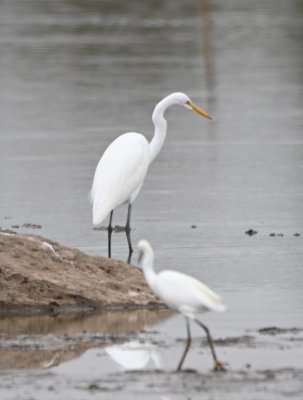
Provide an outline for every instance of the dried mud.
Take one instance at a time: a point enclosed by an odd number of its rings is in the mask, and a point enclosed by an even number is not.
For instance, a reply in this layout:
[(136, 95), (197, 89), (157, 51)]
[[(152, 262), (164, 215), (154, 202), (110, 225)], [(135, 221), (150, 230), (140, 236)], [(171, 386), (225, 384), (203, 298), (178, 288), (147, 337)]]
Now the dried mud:
[(12, 231), (2, 230), (0, 234), (0, 314), (33, 313), (53, 313), (100, 310), (109, 310), (163, 307), (146, 284), (142, 273), (140, 269), (117, 260), (100, 257), (89, 256), (78, 250), (66, 247), (40, 236), (19, 234)]

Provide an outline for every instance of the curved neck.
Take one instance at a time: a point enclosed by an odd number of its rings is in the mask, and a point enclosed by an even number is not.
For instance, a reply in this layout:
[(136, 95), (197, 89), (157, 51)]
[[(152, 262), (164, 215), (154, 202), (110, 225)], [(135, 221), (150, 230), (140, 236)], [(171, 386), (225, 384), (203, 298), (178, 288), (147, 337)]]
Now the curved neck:
[(143, 272), (145, 278), (149, 286), (154, 290), (156, 276), (157, 276), (153, 268), (153, 258), (154, 260), (153, 254), (146, 253), (144, 256), (142, 264)]
[(166, 137), (167, 129), (167, 122), (164, 116), (165, 111), (171, 106), (176, 104), (174, 99), (172, 95), (169, 95), (159, 102), (156, 106), (153, 113), (152, 118), (155, 128), (154, 135), (149, 145), (150, 153), (150, 164), (153, 161), (159, 152), (163, 145)]
[(151, 163), (152, 163), (156, 156), (157, 156), (163, 145), (166, 137), (167, 129), (167, 123), (165, 119), (162, 114), (162, 116), (157, 116), (157, 120), (153, 118), (153, 120), (155, 128), (154, 135), (149, 145), (150, 164)]

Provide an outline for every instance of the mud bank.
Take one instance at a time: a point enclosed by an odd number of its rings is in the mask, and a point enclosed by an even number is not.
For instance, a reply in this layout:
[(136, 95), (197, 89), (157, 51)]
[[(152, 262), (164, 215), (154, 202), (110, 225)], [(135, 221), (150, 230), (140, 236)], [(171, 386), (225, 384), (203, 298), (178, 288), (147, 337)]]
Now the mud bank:
[(145, 282), (141, 270), (118, 260), (89, 256), (78, 250), (66, 247), (40, 236), (20, 234), (12, 231), (0, 230), (0, 315), (13, 314), (56, 313), (96, 310), (110, 310), (164, 307), (151, 292)]

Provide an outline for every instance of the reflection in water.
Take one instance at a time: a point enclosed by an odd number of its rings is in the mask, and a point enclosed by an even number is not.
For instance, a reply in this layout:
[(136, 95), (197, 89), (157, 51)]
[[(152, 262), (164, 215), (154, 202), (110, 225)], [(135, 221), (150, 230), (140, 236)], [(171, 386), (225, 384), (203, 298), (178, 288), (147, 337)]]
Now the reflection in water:
[(49, 316), (25, 317), (14, 317), (0, 318), (0, 344), (1, 350), (0, 369), (19, 368), (25, 369), (34, 368), (47, 368), (78, 357), (89, 348), (102, 347), (117, 342), (122, 342), (129, 339), (131, 332), (135, 335), (138, 330), (142, 330), (146, 326), (167, 319), (172, 313), (168, 310), (149, 311), (144, 309), (130, 312), (114, 312), (98, 313), (84, 316), (78, 315), (61, 315), (54, 317)]
[(137, 370), (142, 369), (148, 365), (149, 361), (152, 361), (156, 369), (161, 369), (163, 366), (163, 362), (159, 352), (158, 351), (156, 346), (151, 343), (145, 342), (135, 341), (131, 341), (120, 345), (110, 346), (105, 349), (106, 353), (111, 357), (111, 359), (121, 366), (125, 370)]
[(60, 335), (64, 334), (73, 335), (84, 333), (91, 333), (97, 332), (108, 333), (123, 333), (134, 332), (142, 328), (146, 325), (150, 325), (167, 318), (172, 315), (172, 311), (164, 309), (162, 310), (143, 310), (94, 313), (86, 315), (76, 314), (62, 314), (54, 316), (47, 315), (41, 316), (14, 316), (0, 317), (0, 334), (10, 337), (13, 335), (23, 334), (28, 335), (36, 335), (51, 334)]

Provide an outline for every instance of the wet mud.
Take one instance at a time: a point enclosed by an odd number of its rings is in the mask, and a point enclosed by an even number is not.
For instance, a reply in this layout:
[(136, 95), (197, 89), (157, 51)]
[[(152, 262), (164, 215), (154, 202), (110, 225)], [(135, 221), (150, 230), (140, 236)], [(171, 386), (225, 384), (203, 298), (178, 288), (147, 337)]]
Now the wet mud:
[[(113, 399), (133, 398), (138, 399), (199, 399), (202, 395), (214, 398), (226, 398), (226, 392), (232, 399), (282, 399), (287, 398), (300, 399), (303, 392), (303, 366), (300, 362), (290, 367), (289, 360), (294, 354), (302, 354), (303, 346), (303, 329), (296, 327), (288, 328), (266, 327), (245, 333), (241, 336), (220, 338), (213, 341), (226, 367), (226, 372), (213, 372), (211, 359), (205, 338), (194, 337), (189, 359), (181, 372), (175, 372), (176, 362), (185, 344), (184, 338), (168, 337), (162, 329), (162, 324), (170, 320), (172, 315), (169, 310), (152, 311), (141, 310), (130, 312), (115, 312), (84, 315), (26, 317), (0, 318), (0, 397), (4, 400), (24, 400), (24, 393), (28, 393), (32, 399), (64, 399), (68, 397), (79, 399)], [(266, 364), (261, 360), (268, 358)]]

